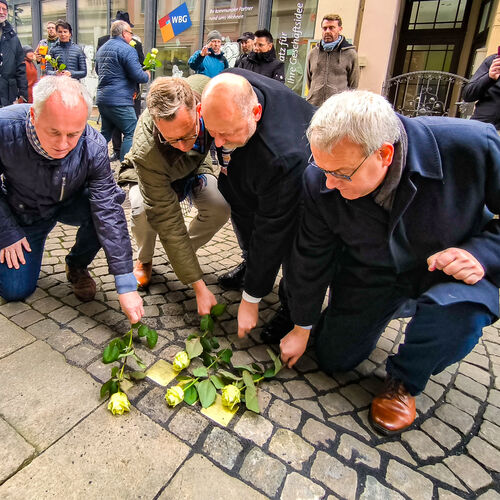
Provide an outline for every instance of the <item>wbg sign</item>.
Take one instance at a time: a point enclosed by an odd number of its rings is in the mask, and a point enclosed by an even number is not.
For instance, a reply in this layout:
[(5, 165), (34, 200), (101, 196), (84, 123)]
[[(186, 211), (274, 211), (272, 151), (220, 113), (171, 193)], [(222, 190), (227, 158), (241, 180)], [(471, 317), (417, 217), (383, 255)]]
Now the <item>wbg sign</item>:
[(185, 2), (158, 21), (162, 36), (163, 42), (167, 42), (187, 29), (192, 25), (188, 10), (186, 3)]

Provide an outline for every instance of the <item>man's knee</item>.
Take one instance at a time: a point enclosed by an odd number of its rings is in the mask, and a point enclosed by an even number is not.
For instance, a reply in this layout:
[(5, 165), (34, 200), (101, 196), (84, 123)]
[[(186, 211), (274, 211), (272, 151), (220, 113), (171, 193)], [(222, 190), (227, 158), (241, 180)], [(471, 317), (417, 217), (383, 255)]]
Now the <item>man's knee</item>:
[(27, 284), (20, 283), (16, 284), (12, 283), (7, 286), (6, 287), (4, 283), (0, 284), (0, 295), (5, 301), (10, 302), (21, 301), (25, 299), (31, 295), (35, 291), (36, 287), (36, 282)]

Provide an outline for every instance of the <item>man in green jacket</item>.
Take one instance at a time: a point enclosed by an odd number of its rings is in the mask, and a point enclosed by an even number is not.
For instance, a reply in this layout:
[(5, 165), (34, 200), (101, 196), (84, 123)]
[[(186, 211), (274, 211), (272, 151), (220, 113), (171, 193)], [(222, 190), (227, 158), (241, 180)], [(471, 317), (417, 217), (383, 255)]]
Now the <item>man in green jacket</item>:
[[(185, 79), (168, 77), (157, 78), (151, 86), (146, 100), (147, 108), (140, 117), (135, 132), (132, 148), (125, 157), (118, 183), (134, 182), (129, 192), (132, 209), (131, 227), (138, 246), (138, 258), (133, 271), (140, 286), (147, 286), (151, 279), (153, 255), (157, 233), (174, 271), (182, 283), (191, 285), (195, 291), (199, 315), (207, 314), (216, 302), (215, 296), (209, 291), (202, 278), (202, 272), (195, 251), (209, 241), (228, 219), (230, 214), (229, 206), (217, 188), (217, 169), (213, 165), (208, 153), (213, 139), (208, 133), (196, 109), (202, 90), (210, 78), (202, 75), (193, 75)], [(187, 230), (180, 202), (187, 197), (199, 211)]]

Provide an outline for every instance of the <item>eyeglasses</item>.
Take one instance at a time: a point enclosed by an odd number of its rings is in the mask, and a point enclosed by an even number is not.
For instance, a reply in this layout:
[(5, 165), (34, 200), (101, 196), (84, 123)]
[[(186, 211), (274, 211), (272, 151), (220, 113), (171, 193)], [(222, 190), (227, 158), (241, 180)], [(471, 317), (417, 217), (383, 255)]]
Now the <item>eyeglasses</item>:
[(354, 170), (350, 175), (340, 174), (336, 172), (326, 170), (322, 168), (317, 165), (312, 154), (310, 156), (308, 162), (309, 164), (318, 169), (328, 176), (329, 175), (336, 178), (348, 181), (348, 182), (352, 182), (352, 177), (357, 171), (364, 163), (374, 152), (369, 153)]
[(158, 129), (158, 139), (161, 144), (164, 144), (173, 145), (179, 142), (183, 142), (186, 143), (194, 140), (198, 137), (199, 131), (199, 120), (197, 116), (195, 127), (196, 133), (194, 134), (179, 138), (170, 140), (166, 140), (162, 135), (160, 131)]
[(131, 31), (127, 30), (123, 30), (123, 32), (130, 33), (128, 34), (132, 35), (135, 34)]

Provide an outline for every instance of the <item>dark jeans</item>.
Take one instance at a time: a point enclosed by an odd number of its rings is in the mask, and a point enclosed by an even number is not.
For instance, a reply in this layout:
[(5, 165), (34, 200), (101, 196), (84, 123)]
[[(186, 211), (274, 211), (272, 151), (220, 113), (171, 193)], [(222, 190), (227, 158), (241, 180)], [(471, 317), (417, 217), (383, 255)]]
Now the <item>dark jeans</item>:
[(120, 161), (123, 161), (125, 154), (130, 150), (137, 121), (137, 117), (133, 106), (110, 106), (100, 105), (98, 106), (101, 117), (101, 132), (108, 143), (111, 139), (115, 128), (119, 130), (124, 135), (120, 151)]
[[(496, 318), (484, 305), (472, 302), (463, 302), (446, 305), (440, 305), (424, 295), (416, 299), (416, 310), (405, 331), (405, 341), (400, 346), (397, 354), (389, 357), (386, 366), (389, 375), (402, 381), (411, 394), (416, 395), (424, 389), (430, 376), (439, 373), (448, 366), (462, 359), (473, 349), (482, 334), (482, 328), (492, 323)], [(322, 314), (320, 320), (313, 330), (316, 351), (320, 366), (327, 373), (350, 370), (367, 358), (375, 347), (380, 336), (391, 319), (398, 317), (407, 299), (400, 296), (395, 288), (387, 287), (361, 290), (348, 297), (337, 296), (335, 291), (330, 305)]]
[[(117, 157), (119, 157), (122, 144), (122, 134), (119, 129), (115, 128), (112, 134), (112, 148)], [(141, 113), (141, 96), (134, 100), (134, 108), (137, 119), (138, 119)]]
[(76, 242), (66, 258), (66, 262), (69, 266), (77, 268), (85, 268), (90, 264), (101, 247), (96, 233), (91, 215), (87, 189), (79, 195), (61, 204), (55, 214), (49, 219), (41, 220), (29, 225), (21, 225), (31, 248), (31, 252), (24, 251), (26, 264), (20, 264), (20, 269), (8, 268), (6, 263), (0, 265), (0, 296), (9, 301), (22, 300), (34, 292), (35, 290), (40, 271), (44, 247), (47, 236), (58, 221), (73, 226), (79, 226), (76, 236)]

